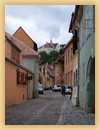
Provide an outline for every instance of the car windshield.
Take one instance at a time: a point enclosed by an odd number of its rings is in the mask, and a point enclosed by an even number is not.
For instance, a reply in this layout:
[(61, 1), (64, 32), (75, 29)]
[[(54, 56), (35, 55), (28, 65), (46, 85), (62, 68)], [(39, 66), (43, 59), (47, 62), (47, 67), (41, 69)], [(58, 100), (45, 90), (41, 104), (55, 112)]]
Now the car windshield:
[(41, 84), (40, 86), (39, 84), (39, 88), (42, 88)]
[(68, 86), (68, 88), (71, 88), (71, 86)]

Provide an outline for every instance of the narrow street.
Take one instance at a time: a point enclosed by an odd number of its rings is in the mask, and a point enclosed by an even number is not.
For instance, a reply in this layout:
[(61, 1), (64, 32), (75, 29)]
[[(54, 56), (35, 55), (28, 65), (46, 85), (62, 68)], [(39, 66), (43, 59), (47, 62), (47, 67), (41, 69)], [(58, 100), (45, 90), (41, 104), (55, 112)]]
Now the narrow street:
[(81, 124), (86, 125), (95, 124), (94, 121), (94, 114), (88, 114), (82, 110), (78, 107), (76, 107), (72, 106), (71, 102), (68, 95), (64, 96), (62, 96), (60, 92), (52, 92), (50, 89), (49, 91), (45, 91), (43, 95), (39, 95), (39, 97), (35, 99), (29, 100), (26, 101), (18, 104), (16, 104), (6, 107), (5, 120), (5, 124), (8, 125), (77, 125)]

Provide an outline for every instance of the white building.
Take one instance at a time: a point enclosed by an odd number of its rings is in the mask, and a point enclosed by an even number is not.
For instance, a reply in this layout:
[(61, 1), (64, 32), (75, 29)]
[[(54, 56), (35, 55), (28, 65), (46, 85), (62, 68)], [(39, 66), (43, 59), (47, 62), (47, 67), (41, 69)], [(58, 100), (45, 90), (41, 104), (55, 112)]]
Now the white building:
[(45, 51), (47, 51), (45, 52), (49, 54), (52, 50), (53, 51), (54, 50), (58, 52), (60, 51), (60, 47), (59, 43), (52, 43), (52, 40), (50, 40), (50, 43), (47, 42), (42, 46), (38, 48), (38, 52)]

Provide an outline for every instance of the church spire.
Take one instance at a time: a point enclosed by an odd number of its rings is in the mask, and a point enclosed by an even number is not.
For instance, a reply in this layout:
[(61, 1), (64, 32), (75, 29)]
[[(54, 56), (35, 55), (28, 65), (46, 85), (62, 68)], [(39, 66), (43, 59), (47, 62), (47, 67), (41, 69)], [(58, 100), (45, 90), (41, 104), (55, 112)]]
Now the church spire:
[(52, 42), (52, 36), (50, 42), (51, 44)]

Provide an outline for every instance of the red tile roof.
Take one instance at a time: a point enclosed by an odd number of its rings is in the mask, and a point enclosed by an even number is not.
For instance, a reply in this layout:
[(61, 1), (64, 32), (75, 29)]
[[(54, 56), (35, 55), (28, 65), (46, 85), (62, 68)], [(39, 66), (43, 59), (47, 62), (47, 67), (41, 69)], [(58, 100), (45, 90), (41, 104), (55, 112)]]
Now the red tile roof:
[(33, 49), (29, 47), (25, 44), (17, 39), (13, 36), (6, 32), (5, 33), (6, 37), (7, 37), (12, 41), (10, 42), (14, 42), (12, 43), (17, 46), (22, 52), (23, 57), (24, 56), (28, 56), (26, 55), (31, 56), (29, 55), (34, 56), (38, 56), (39, 53), (34, 50)]
[(47, 66), (47, 70), (49, 74), (53, 77), (54, 77), (54, 69), (50, 67), (52, 66), (48, 65)]
[(41, 49), (42, 47), (47, 48), (54, 48), (55, 49), (58, 44), (59, 43), (51, 43), (45, 42), (47, 43), (42, 46), (38, 48)]

